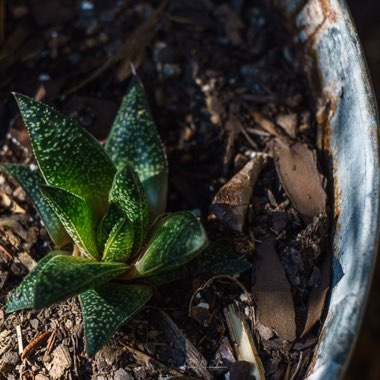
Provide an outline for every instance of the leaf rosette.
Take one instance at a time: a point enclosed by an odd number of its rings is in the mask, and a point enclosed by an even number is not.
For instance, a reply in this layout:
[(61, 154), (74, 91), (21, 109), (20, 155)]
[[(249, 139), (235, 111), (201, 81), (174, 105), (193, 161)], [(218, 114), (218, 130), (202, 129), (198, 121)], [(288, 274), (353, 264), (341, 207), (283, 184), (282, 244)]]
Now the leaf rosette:
[[(31, 198), (57, 249), (43, 258), (14, 291), (7, 304), (7, 313), (25, 309), (41, 309), (79, 294), (83, 318), (87, 353), (92, 356), (105, 344), (119, 326), (131, 318), (153, 296), (153, 287), (182, 277), (190, 265), (193, 270), (215, 274), (234, 274), (248, 269), (251, 265), (233, 252), (209, 242), (204, 228), (196, 216), (190, 211), (182, 211), (163, 215), (166, 207), (168, 172), (166, 155), (148, 106), (143, 86), (137, 77), (133, 77), (127, 93), (123, 99), (105, 146), (101, 145), (95, 138), (79, 125), (49, 106), (23, 95), (14, 94), (32, 143), (33, 150), (39, 170), (32, 170), (26, 166), (11, 164), (3, 164), (3, 169), (16, 179)], [(79, 250), (79, 257), (64, 249), (71, 241)]]

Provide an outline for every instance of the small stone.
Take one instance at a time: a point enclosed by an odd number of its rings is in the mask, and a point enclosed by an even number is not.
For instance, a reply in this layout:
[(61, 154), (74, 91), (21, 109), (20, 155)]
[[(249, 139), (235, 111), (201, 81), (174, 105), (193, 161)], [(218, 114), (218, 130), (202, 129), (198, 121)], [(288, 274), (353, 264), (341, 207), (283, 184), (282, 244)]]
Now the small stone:
[(36, 330), (38, 329), (39, 323), (38, 319), (32, 319), (31, 321), (30, 319), (30, 324), (33, 329)]
[(141, 380), (146, 379), (147, 375), (145, 370), (144, 367), (138, 367), (134, 368), (134, 373), (135, 377), (137, 380)]
[(124, 370), (124, 369), (121, 368), (116, 371), (115, 370), (114, 376), (114, 380), (132, 380), (133, 378), (129, 373)]
[(51, 364), (52, 366), (50, 370), (50, 375), (52, 379), (58, 379), (62, 377), (67, 369), (70, 368), (72, 363), (70, 354), (68, 348), (62, 345), (57, 347), (54, 351), (52, 355), (53, 359)]
[(19, 357), (18, 353), (15, 351), (8, 351), (1, 357), (1, 361), (3, 364), (7, 364), (16, 365), (19, 361), (20, 358)]
[(48, 380), (50, 379), (46, 376), (42, 374), (38, 374), (33, 378), (36, 380)]

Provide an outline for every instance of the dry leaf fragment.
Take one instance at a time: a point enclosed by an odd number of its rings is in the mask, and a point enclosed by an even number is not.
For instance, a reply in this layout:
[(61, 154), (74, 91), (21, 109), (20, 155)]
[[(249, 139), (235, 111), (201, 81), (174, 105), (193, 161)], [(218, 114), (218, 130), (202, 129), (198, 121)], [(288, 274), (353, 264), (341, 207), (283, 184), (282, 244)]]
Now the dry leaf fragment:
[(260, 323), (275, 330), (279, 337), (287, 341), (294, 341), (296, 337), (296, 328), (295, 313), (292, 295), (290, 285), (287, 279), (285, 271), (276, 251), (274, 244), (273, 239), (267, 239), (257, 248), (257, 261), (258, 259), (256, 281), (253, 288), (254, 298), (257, 305), (257, 315)]
[(312, 220), (312, 218), (320, 213), (325, 213), (326, 201), (326, 194), (323, 187), (323, 178), (317, 168), (317, 162), (315, 154), (304, 144), (298, 142), (292, 145), (286, 143), (282, 141), (276, 140), (273, 146), (273, 155), (277, 172), (281, 183), (296, 210), (301, 213), (307, 224)]
[(238, 231), (242, 232), (245, 223), (246, 215), (255, 184), (262, 169), (266, 161), (266, 156), (258, 154), (250, 161), (228, 182), (219, 190), (214, 199), (210, 208), (210, 212), (214, 214), (231, 228)]
[(313, 288), (309, 296), (308, 304), (307, 319), (301, 337), (308, 333), (310, 330), (320, 319), (324, 310), (327, 295), (330, 287), (331, 269), (331, 257), (328, 255), (326, 255), (322, 263), (321, 270), (321, 282), (319, 287)]

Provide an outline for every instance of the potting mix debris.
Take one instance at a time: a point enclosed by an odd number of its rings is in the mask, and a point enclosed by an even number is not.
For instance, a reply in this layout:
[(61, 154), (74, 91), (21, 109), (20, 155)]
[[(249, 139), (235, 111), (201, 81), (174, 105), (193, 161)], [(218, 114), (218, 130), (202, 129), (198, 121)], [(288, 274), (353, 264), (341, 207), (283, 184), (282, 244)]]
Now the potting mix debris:
[(210, 280), (192, 273), (186, 279), (157, 289), (154, 299), (127, 324), (122, 326), (107, 345), (91, 360), (85, 354), (80, 309), (76, 298), (44, 310), (4, 314), (4, 304), (19, 282), (53, 246), (31, 202), (17, 183), (2, 172), (0, 179), (0, 379), (152, 379), (163, 378), (240, 379), (268, 379), (303, 379), (308, 368), (321, 330), (330, 280), (329, 236), (326, 185), (316, 147), (317, 126), (307, 84), (296, 54), (302, 48), (293, 45), (280, 17), (255, 1), (233, 0), (220, 2), (211, 0), (127, 1), (50, 0), (1, 2), (0, 35), (3, 43), (0, 49), (0, 116), (2, 123), (1, 161), (35, 165), (28, 137), (10, 92), (17, 91), (54, 105), (87, 128), (100, 140), (105, 139), (130, 78), (132, 61), (146, 88), (154, 117), (167, 150), (170, 170), (168, 211), (191, 209), (197, 213), (206, 227), (210, 240), (230, 246), (253, 263), (253, 268), (238, 277), (218, 276)]

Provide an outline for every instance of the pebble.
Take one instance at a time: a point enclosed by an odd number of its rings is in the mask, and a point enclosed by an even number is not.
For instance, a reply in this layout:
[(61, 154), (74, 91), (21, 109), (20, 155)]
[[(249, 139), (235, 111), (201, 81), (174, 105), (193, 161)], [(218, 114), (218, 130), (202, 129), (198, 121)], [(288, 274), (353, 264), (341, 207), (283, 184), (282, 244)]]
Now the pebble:
[(129, 373), (124, 370), (124, 369), (121, 368), (116, 371), (115, 370), (114, 376), (114, 380), (132, 380), (133, 378)]
[(19, 361), (20, 359), (18, 353), (15, 351), (8, 351), (1, 357), (1, 361), (3, 364), (7, 364), (16, 365)]

